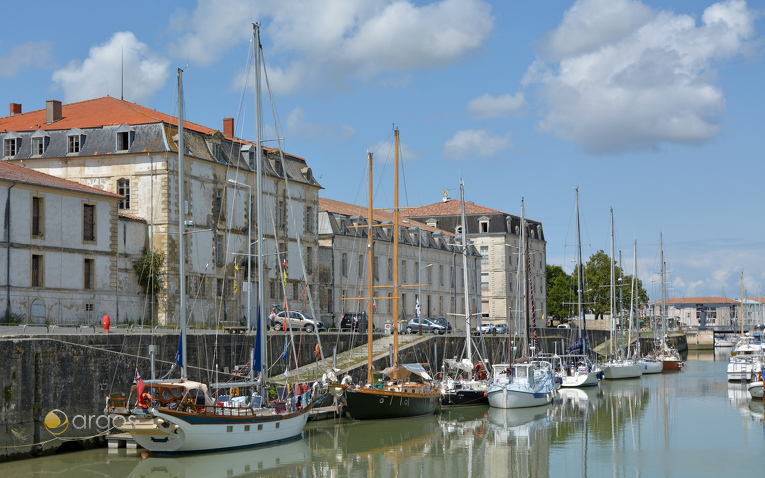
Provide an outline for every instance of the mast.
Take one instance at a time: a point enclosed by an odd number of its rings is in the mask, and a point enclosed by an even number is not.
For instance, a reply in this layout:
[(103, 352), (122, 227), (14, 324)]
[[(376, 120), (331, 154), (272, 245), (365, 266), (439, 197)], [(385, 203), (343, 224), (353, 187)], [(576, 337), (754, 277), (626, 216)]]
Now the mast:
[(615, 333), (615, 274), (614, 251), (614, 236), (613, 213), (613, 209), (611, 206), (610, 211), (611, 241), (610, 246), (611, 246), (610, 269), (610, 299), (611, 321), (611, 349), (613, 355), (616, 352), (614, 339)]
[(369, 186), (368, 221), (368, 278), (367, 295), (368, 317), (367, 323), (368, 345), (368, 369), (367, 382), (371, 384), (373, 381), (372, 367), (373, 359), (373, 316), (374, 310), (373, 303), (373, 258), (374, 254), (373, 239), (373, 156), (371, 152), (368, 152)]
[(394, 209), (393, 213), (394, 239), (393, 294), (393, 324), (394, 328), (393, 335), (393, 343), (394, 347), (393, 356), (393, 366), (397, 365), (398, 343), (398, 312), (399, 296), (398, 273), (399, 267), (398, 256), (399, 234), (400, 236), (399, 225), (399, 208), (398, 204), (399, 196), (398, 188), (399, 170), (399, 129), (394, 129), (395, 143), (395, 170), (394, 193)]
[(523, 340), (523, 347), (524, 353), (529, 352), (529, 340), (528, 299), (528, 284), (527, 275), (528, 271), (526, 261), (527, 254), (525, 217), (524, 198), (522, 198), (521, 211), (521, 252), (523, 291), (523, 300), (522, 309), (524, 317), (523, 322), (524, 337)]
[[(628, 343), (631, 344), (632, 338), (632, 332), (634, 325), (635, 315), (634, 317), (635, 305), (635, 297), (637, 294), (637, 284), (636, 280), (637, 274), (637, 261), (636, 257), (637, 251), (637, 242), (635, 239), (634, 243), (633, 264), (633, 275), (631, 285), (630, 317), (630, 323)], [(636, 354), (639, 359), (640, 355), (640, 345), (639, 330), (638, 328), (637, 336), (638, 340), (637, 341)]]
[(579, 207), (579, 189), (575, 187), (576, 195), (576, 216), (577, 238), (577, 288), (578, 314), (580, 322), (579, 333), (579, 338), (583, 346), (582, 354), (586, 354), (586, 333), (584, 333), (585, 321), (584, 313), (582, 305), (583, 293), (583, 281), (582, 258), (580, 224)]
[[(262, 162), (262, 116), (261, 93), (261, 45), (259, 31), (259, 24), (253, 23), (253, 30), (255, 55), (254, 62), (255, 85), (256, 131), (256, 189), (257, 193), (256, 202), (257, 248), (258, 288), (258, 329), (264, 332), (259, 334), (260, 342), (260, 396), (267, 400), (267, 393), (265, 380), (266, 348), (265, 318), (267, 313), (264, 302), (263, 237), (261, 224), (264, 217), (262, 199), (263, 195)], [(248, 244), (248, 253), (251, 246)]]
[(464, 198), (464, 184), (461, 178), (460, 180), (461, 219), (462, 223), (463, 269), (463, 275), (465, 310), (466, 334), (467, 357), (472, 363), (472, 350), (471, 327), (469, 299), (468, 274), (468, 241), (467, 237), (468, 233), (468, 228), (466, 220), (466, 214)]
[(741, 318), (740, 316), (741, 324), (741, 337), (745, 336), (744, 335), (744, 298), (743, 277), (743, 270), (741, 273), (741, 314), (740, 312)]
[(185, 223), (184, 204), (185, 206), (184, 175), (184, 164), (185, 148), (183, 118), (183, 89), (182, 76), (183, 70), (178, 67), (177, 72), (178, 106), (178, 204), (179, 228), (179, 247), (178, 251), (179, 259), (179, 285), (180, 307), (180, 326), (181, 360), (180, 368), (182, 380), (186, 380), (188, 375), (187, 362), (186, 325), (185, 268), (185, 236), (184, 238)]
[(664, 351), (666, 346), (665, 342), (666, 338), (666, 300), (665, 275), (665, 266), (663, 254), (663, 237), (661, 232), (660, 234), (660, 248), (661, 256), (660, 254), (661, 264), (661, 290), (662, 294), (661, 299), (661, 311), (662, 333), (661, 340), (662, 352)]

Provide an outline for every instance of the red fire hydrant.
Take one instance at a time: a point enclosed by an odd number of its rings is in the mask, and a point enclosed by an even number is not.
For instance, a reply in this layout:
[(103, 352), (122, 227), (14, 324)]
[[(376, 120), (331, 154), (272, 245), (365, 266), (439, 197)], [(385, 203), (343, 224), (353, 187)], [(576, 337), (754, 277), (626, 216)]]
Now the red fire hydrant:
[(103, 318), (103, 326), (104, 332), (109, 332), (110, 322), (110, 320), (109, 315), (104, 315)]

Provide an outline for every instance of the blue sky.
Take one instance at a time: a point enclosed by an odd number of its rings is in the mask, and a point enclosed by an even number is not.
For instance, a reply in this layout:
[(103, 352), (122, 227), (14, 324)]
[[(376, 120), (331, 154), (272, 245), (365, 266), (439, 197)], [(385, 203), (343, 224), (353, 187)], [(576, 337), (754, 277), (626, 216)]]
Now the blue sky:
[(119, 7), (98, 2), (44, 2), (31, 7), (19, 1), (5, 5), (3, 31), (0, 41), (0, 103), (21, 103), (24, 112), (43, 108), (47, 98), (68, 102), (121, 93), (120, 64), (125, 62), (124, 98), (173, 115), (176, 110), (175, 71), (183, 66), (187, 120), (222, 130), (222, 118), (235, 117), (237, 136), (254, 139), (252, 89), (243, 90), (253, 21), (260, 22), (266, 65), (285, 150), (306, 159), (324, 188), (321, 196), (364, 205), (366, 150), (375, 152), (378, 206), (392, 204), (391, 125), (400, 128), (403, 162), (401, 204), (415, 206), (440, 201), (444, 190), (458, 198), (459, 176), (464, 177), (467, 201), (518, 215), (524, 197), (527, 216), (544, 223), (549, 263), (570, 268), (575, 255), (574, 186), (580, 187), (584, 256), (610, 248), (609, 207), (614, 209), (616, 248), (623, 251), (625, 270), (631, 274), (633, 240), (638, 242), (638, 272), (653, 299), (659, 298), (659, 233), (663, 233), (670, 297), (710, 296), (740, 297), (741, 271), (748, 296), (765, 294), (765, 182), (764, 0), (739, 1), (669, 0), (492, 1), (476, 0), (404, 1), (383, 0), (146, 2), (138, 0)]

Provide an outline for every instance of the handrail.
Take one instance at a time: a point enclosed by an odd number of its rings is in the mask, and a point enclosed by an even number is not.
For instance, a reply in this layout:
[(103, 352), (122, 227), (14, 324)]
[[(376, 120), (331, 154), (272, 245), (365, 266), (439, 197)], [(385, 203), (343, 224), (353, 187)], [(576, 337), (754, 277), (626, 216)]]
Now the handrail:
[(46, 324), (24, 324), (23, 326), (22, 333), (26, 333), (26, 329), (28, 326), (31, 327), (44, 327), (46, 328), (46, 332), (50, 332), (50, 329), (48, 325)]
[(79, 329), (80, 325), (78, 324), (55, 324), (49, 327), (51, 328), (49, 329), (50, 333), (54, 332), (56, 327), (67, 327)]
[(178, 326), (168, 325), (158, 325), (154, 327), (155, 332), (158, 329), (167, 329), (176, 330), (180, 328)]

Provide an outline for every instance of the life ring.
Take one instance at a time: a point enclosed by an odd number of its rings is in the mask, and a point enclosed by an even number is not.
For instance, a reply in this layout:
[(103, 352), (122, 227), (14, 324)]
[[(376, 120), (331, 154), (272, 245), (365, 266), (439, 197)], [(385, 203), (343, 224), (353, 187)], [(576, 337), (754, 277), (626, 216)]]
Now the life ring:
[(237, 387), (233, 387), (231, 390), (231, 395), (232, 397), (236, 397), (239, 396), (239, 388)]
[(315, 353), (317, 358), (321, 358), (321, 349), (319, 344), (317, 344), (315, 348)]

